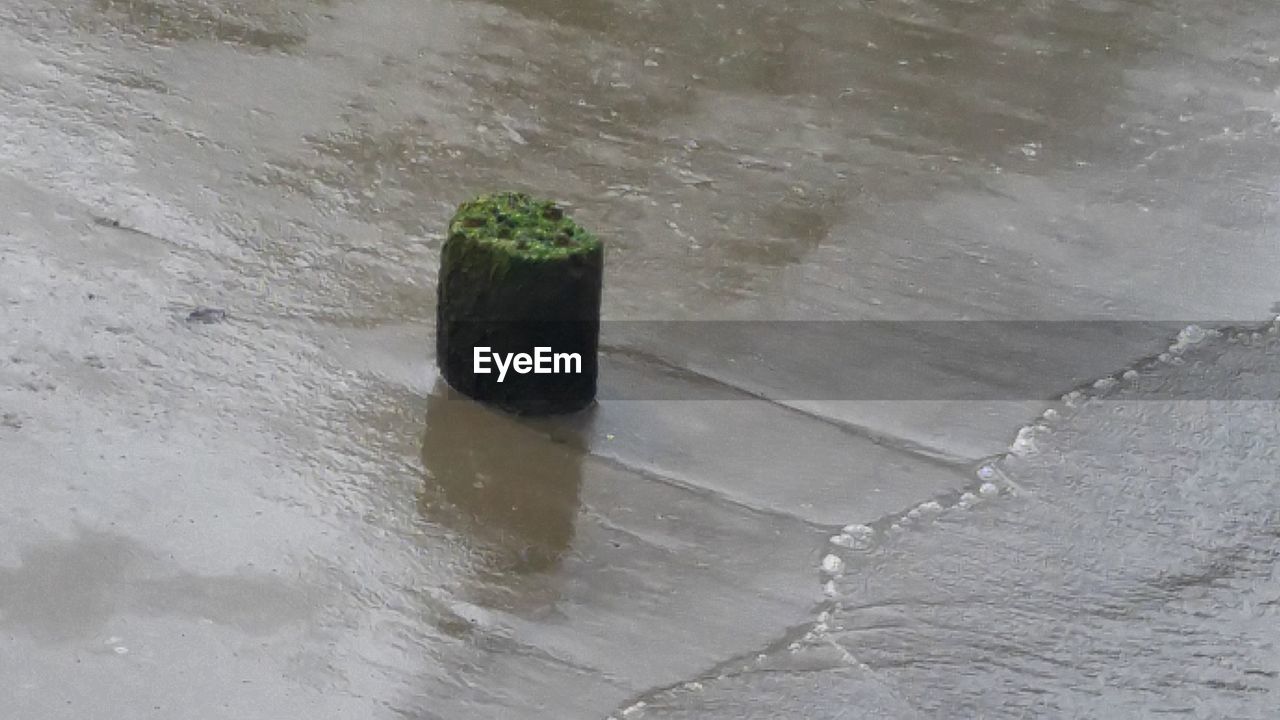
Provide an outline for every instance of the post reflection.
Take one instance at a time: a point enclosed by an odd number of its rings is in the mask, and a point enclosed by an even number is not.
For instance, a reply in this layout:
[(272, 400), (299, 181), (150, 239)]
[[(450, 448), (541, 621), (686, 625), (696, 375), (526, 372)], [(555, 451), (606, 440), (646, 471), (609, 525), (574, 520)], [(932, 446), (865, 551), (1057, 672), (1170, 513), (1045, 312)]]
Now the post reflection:
[(579, 506), (582, 453), (577, 442), (558, 442), (519, 419), (494, 411), (454, 392), (441, 381), (429, 399), (422, 455), (427, 478), (418, 502), (424, 516), (459, 533), (472, 548), (476, 569), (494, 583), (554, 570), (570, 547)]

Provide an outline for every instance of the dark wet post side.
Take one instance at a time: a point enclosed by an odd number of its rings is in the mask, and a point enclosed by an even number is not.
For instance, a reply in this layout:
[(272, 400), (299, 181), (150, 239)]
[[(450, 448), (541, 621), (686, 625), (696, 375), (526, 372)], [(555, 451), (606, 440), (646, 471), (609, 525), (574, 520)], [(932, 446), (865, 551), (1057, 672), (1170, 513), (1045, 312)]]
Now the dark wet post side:
[(519, 193), (499, 193), (481, 196), (460, 206), (451, 220), (442, 253), (438, 285), (437, 330), (437, 361), (447, 383), (465, 395), (515, 414), (540, 415), (571, 412), (589, 405), (596, 395), (598, 338), (603, 269), (603, 249), (599, 239), (572, 221), (558, 205)]

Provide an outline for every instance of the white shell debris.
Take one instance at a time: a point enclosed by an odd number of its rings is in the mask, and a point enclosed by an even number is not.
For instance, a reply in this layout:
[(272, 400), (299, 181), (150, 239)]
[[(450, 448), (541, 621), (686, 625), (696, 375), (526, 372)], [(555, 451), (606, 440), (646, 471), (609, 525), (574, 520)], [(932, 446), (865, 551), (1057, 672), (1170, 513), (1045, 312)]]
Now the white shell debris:
[(1020, 429), (1015, 439), (1010, 448), (1010, 452), (1014, 455), (1020, 457), (1028, 455), (1035, 452), (1036, 448), (1034, 435), (1035, 431), (1031, 426), (1027, 426)]
[(822, 559), (821, 566), (823, 572), (830, 574), (838, 574), (843, 571), (844, 563), (842, 559), (833, 554), (828, 554)]
[(1207, 330), (1197, 325), (1191, 324), (1180, 331), (1175, 341), (1169, 348), (1169, 352), (1175, 354), (1180, 354), (1189, 348), (1203, 341), (1216, 334), (1216, 332)]
[(830, 543), (839, 547), (853, 549), (858, 549), (861, 545), (861, 541), (857, 538), (843, 534), (834, 535), (829, 538)]
[(854, 549), (866, 549), (874, 533), (873, 529), (865, 525), (851, 524), (844, 527), (839, 535), (830, 536), (830, 543), (839, 547)]

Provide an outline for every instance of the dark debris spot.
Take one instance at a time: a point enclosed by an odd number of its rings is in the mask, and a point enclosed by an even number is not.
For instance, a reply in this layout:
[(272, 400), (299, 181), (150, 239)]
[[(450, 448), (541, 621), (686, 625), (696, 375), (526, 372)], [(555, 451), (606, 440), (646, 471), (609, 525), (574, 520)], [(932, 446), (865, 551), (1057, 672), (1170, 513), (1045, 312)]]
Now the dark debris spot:
[(224, 321), (227, 317), (227, 313), (224, 309), (201, 306), (199, 306), (188, 314), (186, 318), (187, 322), (194, 323), (212, 324)]

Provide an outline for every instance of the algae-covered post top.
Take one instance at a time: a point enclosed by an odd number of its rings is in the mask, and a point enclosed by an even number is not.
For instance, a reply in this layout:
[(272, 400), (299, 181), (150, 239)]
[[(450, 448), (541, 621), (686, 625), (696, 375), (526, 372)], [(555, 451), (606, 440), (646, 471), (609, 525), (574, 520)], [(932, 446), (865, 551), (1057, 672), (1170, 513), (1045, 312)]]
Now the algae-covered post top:
[(578, 254), (600, 251), (600, 241), (565, 214), (564, 209), (551, 201), (537, 200), (523, 193), (498, 193), (481, 196), (460, 206), (450, 222), (449, 241), (460, 235), (471, 242), (488, 244), (505, 250), (509, 256), (533, 260), (554, 261)]
[(603, 255), (601, 241), (567, 216), (561, 206), (520, 193), (485, 194), (461, 205), (450, 222), (442, 253), (438, 285), (437, 360), (448, 384), (476, 399), (518, 414), (546, 414), (576, 411), (589, 404), (595, 397)]

